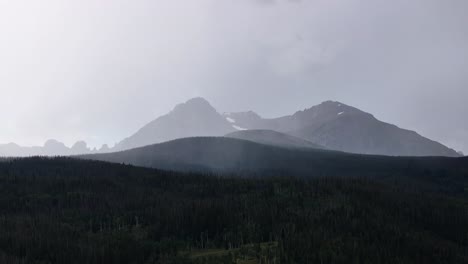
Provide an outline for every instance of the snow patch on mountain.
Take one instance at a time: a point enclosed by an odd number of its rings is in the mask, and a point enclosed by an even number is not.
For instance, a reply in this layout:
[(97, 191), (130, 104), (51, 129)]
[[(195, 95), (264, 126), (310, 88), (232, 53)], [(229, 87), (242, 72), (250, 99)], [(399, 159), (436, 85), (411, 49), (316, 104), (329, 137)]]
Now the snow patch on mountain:
[(240, 131), (247, 130), (249, 129), (244, 128), (234, 125), (232, 125), (233, 128)]

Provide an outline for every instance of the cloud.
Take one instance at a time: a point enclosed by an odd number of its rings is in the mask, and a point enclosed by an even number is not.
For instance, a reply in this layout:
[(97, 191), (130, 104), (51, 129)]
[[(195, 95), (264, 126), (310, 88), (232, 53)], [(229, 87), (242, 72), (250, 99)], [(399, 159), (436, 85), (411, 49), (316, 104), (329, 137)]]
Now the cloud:
[(258, 4), (264, 4), (268, 5), (271, 4), (275, 4), (279, 2), (285, 2), (294, 3), (298, 3), (302, 1), (303, 0), (250, 0), (248, 1), (252, 1)]

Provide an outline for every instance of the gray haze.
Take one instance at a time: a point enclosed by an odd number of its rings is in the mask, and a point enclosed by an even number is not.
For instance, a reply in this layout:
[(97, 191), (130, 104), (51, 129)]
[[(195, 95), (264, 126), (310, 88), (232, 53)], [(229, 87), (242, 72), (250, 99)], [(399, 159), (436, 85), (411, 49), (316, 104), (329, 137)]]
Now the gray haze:
[(145, 124), (172, 109), (174, 105), (196, 96), (204, 96), (220, 111), (234, 111), (253, 110), (266, 117), (285, 115), (327, 100), (336, 100), (372, 113), (381, 120), (411, 129), (456, 149), (468, 152), (468, 123), (465, 116), (468, 111), (468, 16), (468, 2), (463, 0), (442, 1), (438, 0), (342, 0), (276, 0), (201, 0), (193, 1), (171, 0), (100, 1), (90, 0), (74, 1), (70, 0), (14, 1), (0, 0), (0, 143), (14, 142), (24, 145), (42, 145), (50, 137), (64, 142), (70, 147), (76, 140), (85, 140), (91, 147), (107, 143), (111, 145), (132, 134)]

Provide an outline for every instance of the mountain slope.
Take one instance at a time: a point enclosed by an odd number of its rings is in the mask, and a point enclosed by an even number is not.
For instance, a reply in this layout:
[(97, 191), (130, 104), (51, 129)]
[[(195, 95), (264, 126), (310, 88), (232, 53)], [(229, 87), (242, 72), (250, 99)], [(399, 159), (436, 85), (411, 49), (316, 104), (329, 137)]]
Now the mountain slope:
[(175, 107), (173, 111), (164, 116), (160, 117), (146, 125), (134, 134), (117, 144), (114, 150), (124, 150), (148, 145), (185, 137), (204, 136), (221, 136), (237, 130), (203, 98), (195, 98)]
[(415, 132), (397, 127), (397, 126), (382, 122), (376, 119), (372, 116), (354, 116), (344, 114), (320, 126), (308, 126), (295, 131), (289, 132), (293, 135), (310, 140), (314, 142), (319, 142), (331, 149), (339, 150), (353, 153), (372, 154), (380, 154), (394, 156), (445, 156), (456, 157), (460, 155), (457, 152), (439, 143), (423, 137)]
[(245, 130), (241, 131), (238, 131), (225, 135), (225, 137), (240, 139), (268, 145), (290, 148), (305, 148), (324, 149), (323, 147), (303, 139), (286, 134), (278, 132), (271, 130)]
[(288, 116), (271, 119), (264, 119), (252, 112), (232, 113), (225, 115), (233, 121), (235, 125), (251, 129), (269, 129), (296, 136), (307, 140), (330, 149), (354, 153), (399, 156), (446, 156), (457, 157), (461, 155), (456, 151), (420, 135), (413, 131), (402, 129), (394, 125), (380, 121), (370, 114), (353, 107), (337, 102), (328, 101)]

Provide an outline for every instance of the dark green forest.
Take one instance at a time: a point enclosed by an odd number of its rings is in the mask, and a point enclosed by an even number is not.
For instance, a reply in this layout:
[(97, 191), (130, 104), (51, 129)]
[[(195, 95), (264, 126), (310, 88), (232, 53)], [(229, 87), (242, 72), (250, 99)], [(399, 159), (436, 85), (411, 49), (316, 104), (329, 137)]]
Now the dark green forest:
[(468, 263), (468, 170), (462, 165), (442, 167), (436, 159), (427, 160), (427, 166), (410, 166), (381, 175), (360, 176), (354, 171), (351, 176), (326, 176), (322, 173), (308, 177), (296, 177), (286, 171), (271, 173), (265, 178), (258, 172), (252, 175), (247, 172), (225, 175), (170, 172), (94, 161), (77, 160), (69, 158), (25, 158), (0, 161), (0, 263), (80, 263), (344, 263)]

